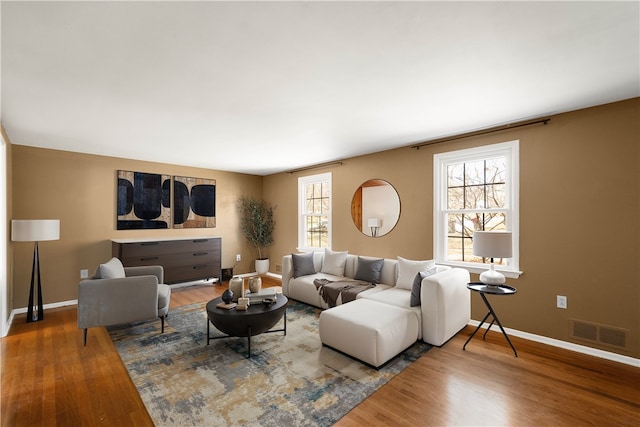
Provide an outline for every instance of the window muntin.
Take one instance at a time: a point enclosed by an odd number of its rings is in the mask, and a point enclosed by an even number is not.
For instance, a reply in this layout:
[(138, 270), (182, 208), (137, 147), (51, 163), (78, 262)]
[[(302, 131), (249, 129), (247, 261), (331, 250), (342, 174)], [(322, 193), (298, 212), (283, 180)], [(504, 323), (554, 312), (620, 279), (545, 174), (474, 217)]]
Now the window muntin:
[[(504, 271), (517, 272), (519, 263), (518, 242), (518, 159), (519, 145), (517, 141), (434, 155), (434, 258), (440, 263), (465, 267), (474, 272), (480, 272), (487, 268), (479, 264), (488, 264), (490, 260), (474, 256), (472, 251), (474, 230), (505, 230), (513, 232), (513, 257), (508, 259), (494, 259), (494, 263)], [(508, 277), (518, 277), (512, 274)]]
[(299, 230), (298, 245), (300, 250), (311, 250), (330, 247), (331, 239), (331, 174), (328, 173), (299, 178)]

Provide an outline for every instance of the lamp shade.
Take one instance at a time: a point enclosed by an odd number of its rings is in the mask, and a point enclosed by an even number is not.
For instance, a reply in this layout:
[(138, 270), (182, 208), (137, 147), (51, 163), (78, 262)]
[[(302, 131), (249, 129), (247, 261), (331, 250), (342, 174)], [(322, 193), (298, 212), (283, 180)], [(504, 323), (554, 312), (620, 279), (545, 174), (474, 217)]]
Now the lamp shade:
[(473, 254), (477, 256), (488, 258), (508, 258), (512, 257), (512, 233), (504, 231), (475, 231), (473, 235)]
[(60, 220), (56, 219), (45, 219), (41, 220), (11, 220), (11, 235), (12, 241), (33, 241), (31, 242), (43, 241), (58, 240), (60, 236)]
[(371, 227), (380, 227), (380, 224), (381, 222), (379, 218), (369, 218), (368, 221), (368, 226)]

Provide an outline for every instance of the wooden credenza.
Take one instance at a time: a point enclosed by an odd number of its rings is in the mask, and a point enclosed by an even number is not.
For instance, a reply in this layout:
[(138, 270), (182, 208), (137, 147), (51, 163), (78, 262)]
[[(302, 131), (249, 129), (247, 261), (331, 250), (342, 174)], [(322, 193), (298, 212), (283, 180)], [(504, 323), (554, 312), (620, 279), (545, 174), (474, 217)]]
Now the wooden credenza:
[(162, 265), (164, 269), (164, 278), (166, 284), (209, 279), (214, 278), (221, 279), (221, 237), (198, 237), (186, 239), (182, 238), (172, 239), (118, 239), (112, 240), (112, 256), (119, 258), (125, 267), (151, 265)]

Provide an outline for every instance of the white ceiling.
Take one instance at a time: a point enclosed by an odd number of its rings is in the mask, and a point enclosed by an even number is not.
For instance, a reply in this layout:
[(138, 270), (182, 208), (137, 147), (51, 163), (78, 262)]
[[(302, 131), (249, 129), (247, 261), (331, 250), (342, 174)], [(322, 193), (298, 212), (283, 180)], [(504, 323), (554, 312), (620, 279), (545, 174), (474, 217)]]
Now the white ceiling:
[(263, 175), (378, 151), (461, 132), (640, 96), (640, 2), (136, 2), (1, 2), (2, 71), (2, 120), (11, 142), (17, 144)]

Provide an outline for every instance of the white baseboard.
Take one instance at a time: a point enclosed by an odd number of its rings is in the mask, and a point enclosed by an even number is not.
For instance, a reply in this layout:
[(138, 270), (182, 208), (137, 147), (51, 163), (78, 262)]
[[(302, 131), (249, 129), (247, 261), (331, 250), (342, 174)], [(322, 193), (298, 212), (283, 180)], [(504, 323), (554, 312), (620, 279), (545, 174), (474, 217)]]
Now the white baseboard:
[[(622, 355), (615, 353), (556, 339), (508, 328), (504, 328), (507, 334), (532, 341), (556, 347), (613, 361), (636, 367), (640, 367), (640, 359)], [(469, 325), (476, 327), (481, 323), (475, 320), (470, 320)], [(502, 333), (496, 324), (490, 329), (501, 334)], [(488, 325), (485, 323), (481, 329), (487, 329)]]
[[(48, 309), (56, 308), (74, 305), (77, 305), (77, 298), (76, 300), (72, 300), (57, 302), (56, 303), (44, 304), (43, 307), (45, 310)], [(15, 314), (27, 313), (28, 309), (27, 307), (22, 307), (24, 308), (19, 308), (12, 310), (10, 317), (10, 321), (12, 320)], [(34, 306), (34, 309), (37, 310), (37, 307)]]

